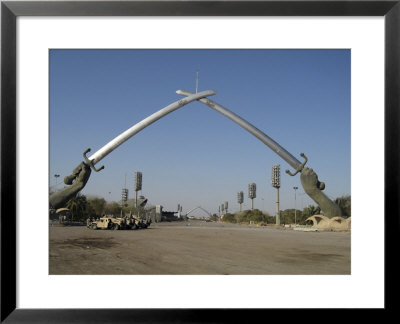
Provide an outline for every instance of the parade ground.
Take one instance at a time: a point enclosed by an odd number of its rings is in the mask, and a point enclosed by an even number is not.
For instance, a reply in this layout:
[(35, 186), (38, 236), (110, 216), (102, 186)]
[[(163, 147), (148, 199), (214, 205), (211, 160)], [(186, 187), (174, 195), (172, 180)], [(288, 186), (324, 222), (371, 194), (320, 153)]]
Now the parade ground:
[(164, 274), (194, 275), (203, 274), (242, 274), (246, 275), (255, 274), (271, 275), (276, 274), (350, 274), (351, 268), (350, 247), (351, 237), (350, 232), (305, 232), (282, 227), (240, 225), (196, 220), (192, 221), (152, 223), (149, 228), (137, 230), (92, 230), (82, 226), (49, 226), (49, 274), (147, 274), (151, 275)]

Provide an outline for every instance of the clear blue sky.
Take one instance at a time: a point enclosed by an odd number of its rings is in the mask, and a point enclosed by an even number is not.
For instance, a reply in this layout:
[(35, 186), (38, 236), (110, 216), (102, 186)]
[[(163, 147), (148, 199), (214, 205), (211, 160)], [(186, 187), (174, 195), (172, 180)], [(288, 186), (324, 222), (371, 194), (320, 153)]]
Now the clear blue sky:
[[(264, 132), (301, 161), (300, 153), (304, 152), (309, 158), (308, 166), (315, 170), (320, 180), (326, 183), (325, 193), (333, 199), (350, 193), (350, 114), (350, 69), (351, 57), (350, 50), (50, 50), (50, 185), (61, 189), (63, 177), (70, 174), (73, 168), (83, 160), (82, 154), (89, 146), (92, 150), (89, 156), (122, 132), (163, 107), (181, 98), (175, 91), (181, 89), (195, 91), (196, 71), (199, 71), (199, 91), (213, 89), (219, 92), (211, 99), (234, 112)], [(248, 194), (248, 184), (254, 181), (257, 185), (256, 207), (275, 215), (275, 189), (271, 187), (271, 166), (281, 164), (280, 209), (294, 208), (295, 200), (293, 187), (298, 186), (296, 204), (298, 210), (314, 202), (303, 192), (299, 175), (291, 177), (283, 171), (291, 167), (270, 149), (252, 135), (230, 120), (198, 102), (194, 102), (166, 116), (134, 136), (101, 161), (97, 166), (104, 164), (106, 168), (98, 173), (93, 172), (82, 194), (103, 197), (108, 201), (119, 201), (126, 179), (129, 197), (133, 197), (134, 171), (143, 172), (143, 193), (152, 205), (161, 204), (167, 211), (175, 211), (179, 202), (185, 212), (198, 205), (213, 213), (218, 211), (218, 206), (226, 200), (229, 204), (229, 211), (238, 211), (237, 192), (244, 191), (244, 209), (250, 208), (251, 204)], [(57, 181), (53, 174), (61, 174)], [(198, 217), (206, 214), (198, 210)]]

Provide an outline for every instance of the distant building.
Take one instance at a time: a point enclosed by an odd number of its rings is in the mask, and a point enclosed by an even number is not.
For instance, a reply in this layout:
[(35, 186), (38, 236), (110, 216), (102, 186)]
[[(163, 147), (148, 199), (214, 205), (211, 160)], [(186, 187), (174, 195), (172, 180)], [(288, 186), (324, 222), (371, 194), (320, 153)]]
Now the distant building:
[(152, 222), (161, 222), (162, 220), (162, 210), (163, 206), (159, 205), (155, 205), (157, 206), (148, 206), (144, 208), (146, 212), (147, 217), (151, 219)]
[(162, 212), (163, 206), (159, 205), (156, 205), (155, 216), (156, 222), (160, 222), (162, 219)]
[[(140, 196), (138, 199), (138, 205), (142, 204), (144, 208), (146, 214), (146, 218), (150, 218), (152, 222), (170, 221), (177, 220), (178, 220), (178, 217), (174, 215), (178, 213), (177, 212), (173, 212), (163, 211), (163, 206), (161, 205), (150, 206), (146, 206), (147, 200), (147, 198)], [(129, 199), (124, 203), (129, 207), (135, 208), (135, 199)]]
[(176, 212), (163, 211), (162, 214), (162, 221), (174, 221), (178, 220), (178, 217), (174, 215), (178, 213)]

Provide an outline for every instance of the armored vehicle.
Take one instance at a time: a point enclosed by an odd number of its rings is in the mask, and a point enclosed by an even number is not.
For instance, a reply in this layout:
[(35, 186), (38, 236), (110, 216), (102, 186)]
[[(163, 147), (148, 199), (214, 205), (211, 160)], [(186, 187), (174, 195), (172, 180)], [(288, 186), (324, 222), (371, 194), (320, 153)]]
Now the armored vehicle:
[(130, 216), (125, 217), (127, 226), (132, 229), (136, 229), (147, 228), (151, 223), (151, 219), (145, 220), (136, 215), (130, 215)]
[(124, 218), (104, 217), (99, 218), (101, 219), (88, 223), (87, 227), (95, 230), (98, 229), (111, 229), (115, 230), (124, 229), (126, 228), (126, 223)]
[(87, 227), (94, 230), (99, 229), (121, 230), (124, 229), (136, 229), (147, 228), (151, 223), (150, 219), (146, 220), (139, 217), (135, 215), (129, 215), (131, 216), (119, 217), (102, 217), (98, 220), (87, 223)]

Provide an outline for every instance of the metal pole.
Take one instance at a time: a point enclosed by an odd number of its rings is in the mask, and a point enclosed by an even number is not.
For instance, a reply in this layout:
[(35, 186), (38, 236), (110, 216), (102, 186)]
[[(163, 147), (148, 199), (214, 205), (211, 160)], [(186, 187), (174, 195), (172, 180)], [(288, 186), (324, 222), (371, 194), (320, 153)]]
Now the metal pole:
[(280, 187), (276, 188), (276, 224), (279, 225), (280, 225), (280, 215), (279, 198), (279, 188)]
[(297, 222), (296, 217), (296, 190), (299, 188), (297, 187), (293, 187), (293, 188), (295, 191), (295, 226)]

